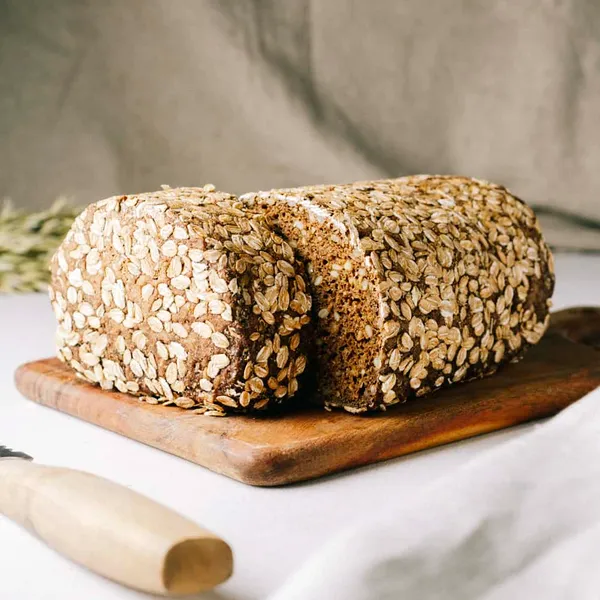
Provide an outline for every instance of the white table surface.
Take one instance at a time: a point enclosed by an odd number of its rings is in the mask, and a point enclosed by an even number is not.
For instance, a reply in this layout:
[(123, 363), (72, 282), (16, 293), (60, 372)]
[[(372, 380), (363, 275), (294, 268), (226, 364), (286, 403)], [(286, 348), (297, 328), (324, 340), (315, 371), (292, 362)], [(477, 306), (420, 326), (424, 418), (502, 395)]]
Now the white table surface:
[[(216, 591), (200, 596), (207, 599), (261, 599), (276, 588), (317, 548), (361, 511), (374, 510), (382, 494), (404, 496), (431, 482), (437, 477), (463, 464), (475, 455), (510, 438), (521, 435), (534, 425), (522, 426), (300, 485), (271, 489), (249, 487), (167, 454), (78, 420), (24, 400), (13, 386), (13, 371), (23, 362), (53, 355), (54, 320), (45, 295), (20, 296), (0, 296), (0, 443), (30, 453), (41, 462), (86, 470), (122, 483), (167, 505), (218, 533), (233, 546), (236, 561), (234, 576)], [(0, 598), (8, 600), (81, 600), (146, 598), (150, 596), (123, 588), (90, 573), (64, 559), (4, 518), (0, 516)], [(600, 255), (563, 254), (556, 257), (557, 285), (554, 297), (555, 309), (588, 304), (600, 305)]]

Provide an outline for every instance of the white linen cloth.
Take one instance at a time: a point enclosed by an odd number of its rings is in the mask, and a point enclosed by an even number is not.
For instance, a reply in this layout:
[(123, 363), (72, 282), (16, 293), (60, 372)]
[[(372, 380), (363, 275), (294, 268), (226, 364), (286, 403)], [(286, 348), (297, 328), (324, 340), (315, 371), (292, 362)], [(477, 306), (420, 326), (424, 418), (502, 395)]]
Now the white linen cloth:
[(364, 506), (366, 516), (357, 515), (357, 522), (328, 543), (279, 589), (269, 600), (436, 600), (595, 599), (600, 597), (600, 395), (600, 388), (526, 435), (489, 451), (410, 498), (395, 498), (381, 489), (382, 506)]

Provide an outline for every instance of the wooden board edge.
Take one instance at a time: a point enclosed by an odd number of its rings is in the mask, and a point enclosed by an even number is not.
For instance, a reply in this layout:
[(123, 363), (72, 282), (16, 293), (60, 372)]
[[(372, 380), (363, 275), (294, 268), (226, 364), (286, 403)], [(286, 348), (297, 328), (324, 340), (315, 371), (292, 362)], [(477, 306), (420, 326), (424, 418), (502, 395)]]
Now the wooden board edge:
[[(98, 417), (94, 419), (76, 410), (66, 408), (57, 402), (58, 386), (53, 378), (45, 373), (40, 373), (38, 368), (41, 364), (46, 369), (50, 360), (62, 365), (57, 359), (49, 358), (26, 363), (18, 367), (14, 374), (14, 382), (17, 389), (23, 397), (37, 404), (72, 416), (90, 424), (120, 435), (136, 443), (140, 443), (186, 460), (212, 471), (249, 485), (261, 485), (254, 482), (251, 474), (260, 462), (260, 450), (238, 440), (222, 440), (220, 436), (207, 434), (200, 444), (194, 446), (198, 453), (192, 454), (178, 449), (168, 444), (168, 440), (149, 438), (144, 431), (144, 422), (137, 422), (134, 418), (127, 421), (132, 427), (129, 434), (114, 424), (110, 418), (111, 412), (102, 409), (103, 405), (115, 401), (99, 389), (74, 377), (71, 381), (62, 384), (61, 391), (66, 395), (74, 395), (81, 386), (93, 392), (99, 404), (97, 413)], [(117, 392), (110, 393), (119, 396), (120, 402), (125, 402), (135, 410), (138, 402), (134, 397)], [(163, 412), (173, 410), (182, 410), (175, 407), (156, 406), (154, 412)], [(147, 418), (148, 406), (140, 404), (138, 413)], [(199, 455), (210, 456), (210, 460), (197, 459)], [(214, 457), (222, 454), (222, 459), (215, 464)], [(43, 387), (49, 395), (45, 396), (38, 391)]]
[[(389, 441), (376, 444), (375, 454), (368, 455), (364, 450), (364, 441), (359, 435), (346, 437), (342, 443), (332, 442), (328, 449), (329, 459), (334, 455), (335, 469), (331, 469), (330, 465), (319, 466), (319, 457), (323, 450), (322, 448), (308, 450), (291, 445), (287, 452), (276, 452), (268, 448), (252, 448), (239, 480), (247, 484), (258, 487), (278, 487), (298, 483), (325, 476), (339, 474), (352, 469), (378, 463), (480, 436), (553, 416), (569, 406), (588, 393), (600, 386), (600, 378), (593, 384), (582, 382), (573, 389), (575, 397), (566, 402), (557, 402), (540, 407), (518, 417), (502, 418), (492, 422), (477, 419), (478, 412), (473, 412), (472, 421), (459, 429), (441, 431), (436, 435), (431, 435), (408, 444), (397, 444)], [(354, 441), (361, 451), (354, 453), (350, 451)], [(301, 473), (297, 472), (297, 464), (302, 464), (305, 470)]]
[[(99, 406), (99, 417), (95, 420), (56, 403), (59, 385), (48, 373), (39, 372), (42, 365), (47, 371), (49, 362), (55, 363), (55, 370), (65, 368), (55, 358), (26, 363), (15, 371), (15, 385), (23, 396), (37, 403), (57, 410), (194, 463), (248, 485), (259, 487), (275, 487), (297, 483), (398, 457), (496, 431), (519, 424), (554, 415), (600, 385), (600, 368), (584, 369), (573, 376), (570, 400), (541, 405), (532, 405), (526, 414), (501, 415), (496, 420), (480, 419), (480, 412), (474, 410), (460, 429), (444, 427), (441, 422), (438, 432), (409, 443), (398, 440), (398, 432), (389, 428), (385, 433), (386, 439), (373, 442), (369, 452), (365, 451), (364, 440), (359, 433), (348, 432), (342, 440), (332, 439), (327, 444), (329, 463), (321, 464), (319, 459), (323, 452), (323, 447), (313, 448), (300, 447), (292, 443), (284, 450), (250, 445), (239, 440), (225, 439), (219, 435), (203, 435), (203, 439), (194, 448), (194, 454), (181, 451), (161, 439), (147, 438), (143, 425), (131, 419), (134, 429), (128, 433), (113, 425), (110, 419), (111, 410), (104, 410)], [(93, 392), (102, 406), (114, 401), (114, 396), (74, 378), (61, 386), (62, 393), (76, 395), (81, 385)], [(141, 404), (131, 396), (120, 394), (121, 400), (136, 408), (145, 419), (150, 415), (148, 406)], [(152, 407), (156, 419), (156, 412), (169, 412), (174, 408)], [(43, 388), (51, 390), (50, 401), (39, 392)], [(539, 392), (539, 382), (527, 384)], [(548, 388), (548, 397), (552, 397), (552, 390)], [(172, 420), (172, 415), (163, 418)], [(222, 459), (215, 462), (215, 456)], [(358, 416), (357, 419), (370, 418)], [(299, 472), (298, 465), (303, 465)]]

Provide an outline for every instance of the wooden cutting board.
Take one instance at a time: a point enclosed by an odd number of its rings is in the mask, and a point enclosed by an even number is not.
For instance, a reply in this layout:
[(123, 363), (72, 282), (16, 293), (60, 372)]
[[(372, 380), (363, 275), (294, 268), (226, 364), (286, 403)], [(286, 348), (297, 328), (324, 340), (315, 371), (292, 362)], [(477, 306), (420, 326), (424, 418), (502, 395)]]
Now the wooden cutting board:
[(426, 449), (554, 414), (600, 385), (600, 353), (593, 347), (600, 348), (600, 308), (578, 308), (553, 314), (551, 328), (538, 345), (530, 350), (521, 363), (508, 365), (492, 377), (455, 386), (428, 397), (370, 416), (355, 416), (342, 412), (327, 412), (317, 407), (274, 417), (237, 416), (224, 418), (205, 417), (174, 407), (151, 406), (127, 395), (105, 391), (80, 381), (61, 362), (52, 358), (25, 364), (16, 371), (16, 385), (23, 395), (37, 403), (51, 407), (178, 456), (245, 483), (260, 486), (272, 486), (296, 482)]

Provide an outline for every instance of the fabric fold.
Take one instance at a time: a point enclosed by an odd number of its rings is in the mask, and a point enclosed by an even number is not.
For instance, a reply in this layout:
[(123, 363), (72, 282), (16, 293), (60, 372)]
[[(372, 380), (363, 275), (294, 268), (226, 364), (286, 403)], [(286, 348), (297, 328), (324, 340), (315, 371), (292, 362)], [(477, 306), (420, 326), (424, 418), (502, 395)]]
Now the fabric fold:
[(370, 600), (407, 599), (414, 600), (461, 599), (496, 600), (543, 597), (547, 600), (570, 598), (596, 598), (600, 590), (600, 572), (595, 563), (600, 540), (600, 388), (520, 439), (513, 440), (474, 459), (460, 469), (445, 476), (407, 501), (387, 505), (377, 517), (361, 521), (342, 532), (319, 551), (272, 596), (269, 600), (324, 599), (342, 597), (348, 600)]

